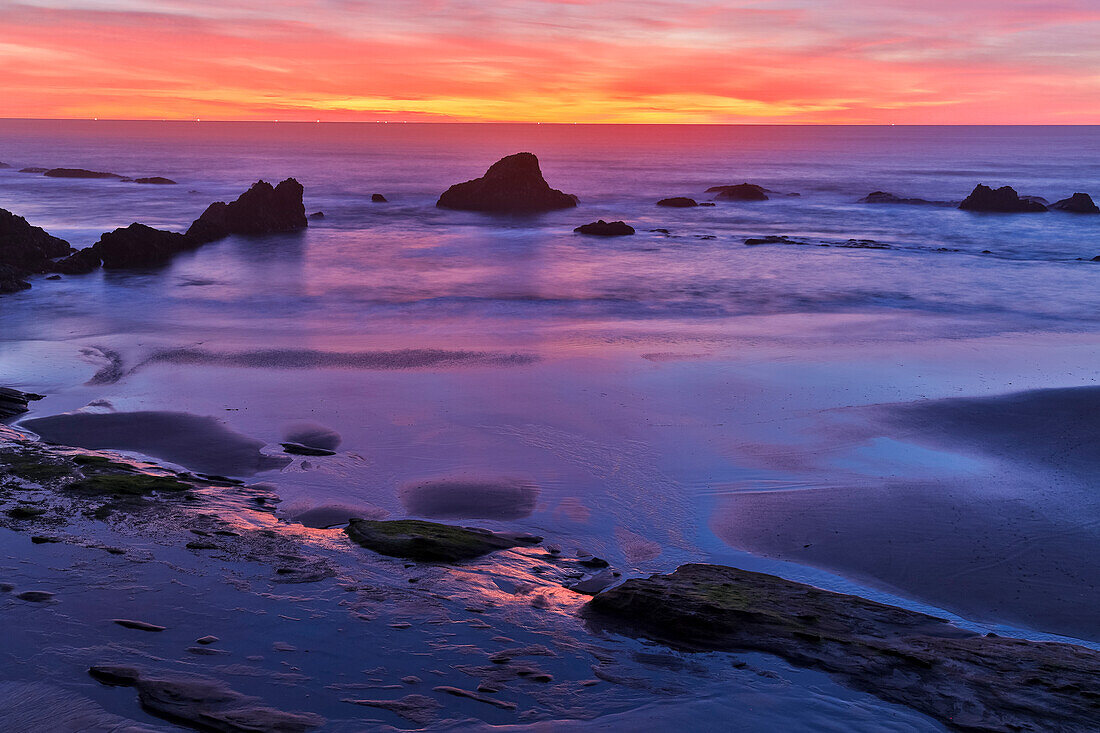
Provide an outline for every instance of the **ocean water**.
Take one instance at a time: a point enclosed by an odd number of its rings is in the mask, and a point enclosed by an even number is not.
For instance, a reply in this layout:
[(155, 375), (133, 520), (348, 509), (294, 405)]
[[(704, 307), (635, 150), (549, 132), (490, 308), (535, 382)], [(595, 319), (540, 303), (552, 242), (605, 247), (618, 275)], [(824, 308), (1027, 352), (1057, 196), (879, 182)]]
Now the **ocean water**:
[[(441, 125), (0, 121), (0, 205), (80, 247), (131, 221), (182, 231), (211, 201), (232, 199), (253, 182), (294, 176), (304, 184), (307, 212), (325, 212), (300, 234), (228, 239), (182, 255), (163, 268), (35, 280), (33, 290), (0, 297), (0, 383), (46, 394), (31, 418), (77, 410), (175, 411), (216, 417), (234, 431), (264, 441), (273, 456), (293, 423), (310, 420), (340, 434), (339, 454), (248, 477), (276, 485), (288, 513), (337, 502), (392, 516), (430, 513), (495, 528), (521, 529), (606, 557), (628, 573), (667, 571), (689, 560), (730, 563), (963, 617), (972, 623), (1099, 641), (1100, 506), (1091, 464), (1060, 464), (925, 421), (914, 426), (880, 418), (885, 406), (963, 397), (1008, 401), (1004, 419), (1019, 436), (1081, 452), (1093, 421), (1055, 436), (1003, 397), (1026, 390), (1096, 386), (1100, 351), (1100, 222), (1100, 215), (979, 215), (944, 206), (864, 205), (856, 201), (872, 191), (958, 202), (979, 182), (1056, 200), (1082, 190), (1100, 198), (1100, 128)], [(580, 197), (579, 208), (535, 217), (497, 217), (435, 209), (434, 201), (450, 184), (477, 177), (498, 157), (523, 150), (536, 153), (549, 184)], [(679, 210), (655, 207), (656, 199), (747, 181), (775, 191), (770, 201)], [(177, 186), (145, 186), (108, 180), (60, 180), (17, 172), (24, 166), (63, 166), (171, 177)], [(575, 235), (572, 227), (597, 219), (623, 219), (639, 230), (634, 237), (606, 239)], [(448, 499), (455, 483), (490, 486), (491, 499)], [(806, 245), (744, 245), (746, 237), (771, 234), (799, 237)], [(883, 242), (881, 249), (842, 246), (850, 239)], [(425, 482), (445, 494), (415, 501)]]

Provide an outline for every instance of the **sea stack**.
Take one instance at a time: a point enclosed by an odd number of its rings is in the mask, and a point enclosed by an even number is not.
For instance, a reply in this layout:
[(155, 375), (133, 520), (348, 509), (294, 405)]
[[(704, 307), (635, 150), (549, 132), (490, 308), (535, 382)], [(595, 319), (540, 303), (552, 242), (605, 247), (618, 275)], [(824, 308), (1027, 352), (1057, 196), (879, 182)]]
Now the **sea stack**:
[(1089, 194), (1077, 192), (1068, 198), (1060, 200), (1051, 205), (1051, 209), (1073, 213), (1081, 213), (1096, 214), (1100, 213), (1100, 207), (1097, 206)]
[(537, 157), (527, 151), (505, 157), (493, 164), (483, 177), (453, 185), (440, 196), (436, 206), (442, 208), (493, 213), (530, 214), (575, 207), (577, 203), (576, 197), (550, 187), (543, 177)]
[(303, 200), (304, 187), (293, 178), (289, 178), (274, 186), (261, 180), (251, 186), (248, 190), (231, 203), (217, 202), (211, 204), (201, 216), (188, 229), (187, 236), (200, 244), (214, 241), (233, 234), (254, 235), (296, 231), (308, 227)]
[(995, 190), (982, 184), (978, 184), (968, 197), (960, 203), (958, 208), (962, 210), (981, 212), (1010, 213), (1035, 213), (1047, 211), (1047, 207), (1040, 202), (1027, 198), (1021, 198), (1011, 186), (1004, 186)]

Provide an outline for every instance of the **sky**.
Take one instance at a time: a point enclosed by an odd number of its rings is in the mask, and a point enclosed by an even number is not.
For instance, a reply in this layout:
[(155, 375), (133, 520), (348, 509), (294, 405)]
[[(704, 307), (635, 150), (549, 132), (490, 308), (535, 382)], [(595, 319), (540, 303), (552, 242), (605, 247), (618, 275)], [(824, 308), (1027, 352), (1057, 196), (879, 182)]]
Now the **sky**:
[(149, 119), (491, 121), (589, 123), (1100, 124), (1100, 0), (519, 0), (0, 0), (0, 117)]

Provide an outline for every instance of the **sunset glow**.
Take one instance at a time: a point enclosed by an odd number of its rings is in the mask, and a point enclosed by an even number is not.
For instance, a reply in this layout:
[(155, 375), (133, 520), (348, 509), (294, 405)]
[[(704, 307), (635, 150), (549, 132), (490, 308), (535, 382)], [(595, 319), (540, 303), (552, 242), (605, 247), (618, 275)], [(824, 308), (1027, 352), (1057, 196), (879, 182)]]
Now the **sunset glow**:
[(1088, 123), (1100, 121), (1100, 8), (1087, 0), (953, 2), (764, 0), (737, 6), (705, 0), (413, 0), (403, 3), (287, 0), (23, 0), (0, 8), (0, 116), (206, 119), (532, 121), (569, 122), (994, 123)]

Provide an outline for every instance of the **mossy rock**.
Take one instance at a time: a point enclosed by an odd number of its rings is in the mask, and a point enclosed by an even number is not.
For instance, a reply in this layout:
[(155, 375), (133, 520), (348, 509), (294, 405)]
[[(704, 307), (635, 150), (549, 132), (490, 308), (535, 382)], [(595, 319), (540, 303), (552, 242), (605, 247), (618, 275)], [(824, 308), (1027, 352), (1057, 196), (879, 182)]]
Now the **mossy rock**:
[(193, 488), (189, 484), (179, 481), (174, 478), (135, 473), (125, 474), (97, 474), (73, 483), (69, 486), (70, 490), (89, 495), (109, 495), (142, 496), (157, 492), (182, 492)]
[(7, 451), (0, 454), (0, 470), (28, 481), (37, 482), (43, 482), (56, 480), (72, 475), (71, 465), (57, 462), (36, 451), (18, 452)]
[(718, 565), (688, 564), (669, 574), (629, 580), (592, 598), (584, 613), (595, 625), (693, 650), (757, 651), (777, 655), (796, 665), (827, 671), (855, 689), (867, 691), (887, 701), (909, 706), (956, 730), (1071, 731), (1100, 730), (1100, 651), (1075, 646), (978, 635), (935, 617), (767, 575)]
[(418, 520), (391, 520), (387, 521), (352, 519), (345, 529), (346, 534), (355, 542), (366, 548), (385, 555), (427, 562), (457, 562), (475, 559), (495, 551), (520, 546), (528, 546), (541, 542), (541, 538), (530, 536), (512, 536), (497, 534), (481, 528), (468, 528)]

